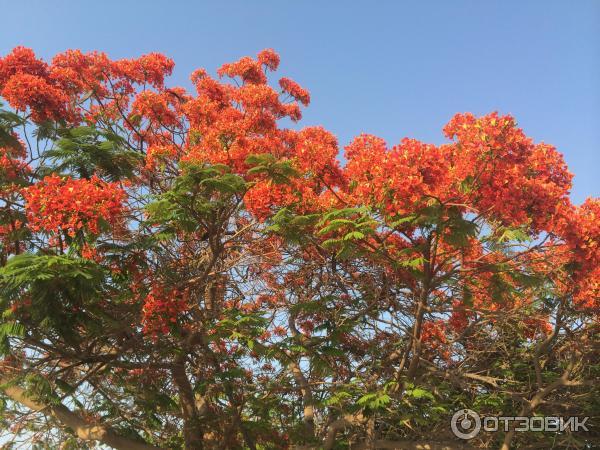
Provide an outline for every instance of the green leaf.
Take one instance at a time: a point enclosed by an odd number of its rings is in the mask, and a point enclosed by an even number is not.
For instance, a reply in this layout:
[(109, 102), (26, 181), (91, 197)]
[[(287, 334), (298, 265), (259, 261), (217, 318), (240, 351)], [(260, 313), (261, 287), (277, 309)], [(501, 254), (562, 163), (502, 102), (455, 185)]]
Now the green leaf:
[(406, 394), (418, 399), (426, 398), (431, 400), (435, 399), (434, 395), (430, 392), (421, 388), (415, 388), (415, 389), (407, 391), (406, 390)]
[(365, 234), (361, 232), (357, 231), (353, 231), (345, 235), (343, 239), (346, 241), (351, 240), (359, 240), (365, 238)]
[(112, 181), (133, 177), (137, 168), (141, 165), (143, 158), (140, 154), (130, 149), (126, 141), (119, 135), (103, 130), (99, 130), (90, 126), (82, 126), (75, 128), (60, 131), (62, 137), (56, 142), (55, 146), (46, 153), (53, 165), (50, 169), (54, 172), (73, 171), (83, 178), (89, 178), (94, 174)]
[(393, 221), (388, 224), (390, 228), (395, 228), (403, 224), (413, 222), (417, 216), (413, 214), (410, 215), (406, 216)]
[(422, 265), (425, 261), (426, 260), (422, 257), (419, 257), (407, 260), (396, 261), (396, 265), (400, 267), (417, 268)]
[(501, 234), (497, 241), (499, 243), (510, 241), (523, 242), (531, 241), (531, 237), (522, 229), (518, 228), (512, 228), (506, 227), (499, 230)]
[(370, 393), (364, 395), (357, 400), (357, 404), (367, 409), (373, 410), (385, 408), (384, 407), (391, 402), (391, 398), (388, 394), (382, 393)]
[(468, 175), (464, 180), (462, 180), (459, 186), (459, 192), (463, 193), (464, 194), (469, 194), (473, 189), (474, 178), (472, 175)]
[(299, 176), (299, 174), (293, 166), (291, 160), (279, 160), (272, 154), (264, 153), (266, 154), (257, 154), (249, 155), (246, 159), (246, 164), (253, 167), (248, 170), (248, 174), (264, 174), (276, 184), (283, 184), (288, 183), (291, 178)]
[(355, 227), (356, 223), (352, 220), (346, 219), (335, 219), (331, 221), (330, 220), (329, 224), (319, 230), (317, 234), (322, 235), (334, 231), (338, 230), (344, 226), (347, 225)]

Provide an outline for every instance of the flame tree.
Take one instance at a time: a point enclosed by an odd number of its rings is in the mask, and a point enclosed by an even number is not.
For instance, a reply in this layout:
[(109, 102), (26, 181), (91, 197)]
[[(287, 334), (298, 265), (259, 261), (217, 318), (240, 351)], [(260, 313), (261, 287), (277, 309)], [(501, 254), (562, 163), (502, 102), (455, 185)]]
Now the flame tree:
[[(103, 444), (118, 449), (180, 448), (193, 449), (374, 448), (450, 448), (461, 445), (449, 431), (452, 412), (467, 407), (489, 416), (592, 416), (598, 414), (598, 350), (600, 201), (592, 197), (578, 207), (568, 200), (572, 176), (556, 148), (527, 138), (511, 116), (456, 114), (443, 130), (449, 142), (439, 147), (408, 138), (391, 148), (377, 136), (361, 134), (346, 147), (342, 165), (336, 137), (322, 127), (284, 127), (301, 119), (301, 108), (309, 104), (310, 94), (290, 78), (273, 79), (280, 57), (270, 49), (222, 66), (214, 77), (199, 69), (190, 76), (195, 92), (164, 85), (175, 64), (162, 54), (149, 54), (136, 59), (111, 60), (103, 53), (68, 50), (45, 63), (28, 48), (18, 47), (0, 59), (0, 93), (5, 105), (0, 114), (0, 419), (6, 446), (34, 448), (88, 448)], [(481, 433), (468, 444), (474, 447), (549, 446), (579, 448), (594, 442), (594, 434), (508, 432)]]

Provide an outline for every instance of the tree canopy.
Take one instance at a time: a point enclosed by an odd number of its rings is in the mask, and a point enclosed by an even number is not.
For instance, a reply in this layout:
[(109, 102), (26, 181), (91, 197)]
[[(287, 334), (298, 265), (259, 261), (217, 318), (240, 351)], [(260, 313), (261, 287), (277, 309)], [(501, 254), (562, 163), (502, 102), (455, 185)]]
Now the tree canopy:
[[(280, 58), (272, 49), (222, 66), (214, 77), (201, 68), (190, 76), (195, 92), (164, 84), (174, 61), (156, 52), (134, 59), (112, 60), (102, 52), (65, 51), (46, 63), (27, 48), (19, 47), (0, 59), (0, 94), (5, 104), (0, 113), (0, 438), (10, 448), (90, 448), (103, 445), (119, 449), (306, 449), (460, 447), (449, 426), (453, 412), (467, 407), (487, 416), (599, 416), (600, 200), (593, 197), (576, 206), (569, 199), (572, 175), (555, 147), (529, 139), (510, 115), (457, 113), (442, 130), (448, 142), (438, 146), (407, 138), (391, 148), (379, 137), (362, 133), (340, 152), (336, 137), (323, 126), (297, 127), (310, 93), (288, 77), (272, 82)], [(474, 448), (590, 448), (597, 430), (586, 433), (505, 431), (479, 434), (467, 444)]]

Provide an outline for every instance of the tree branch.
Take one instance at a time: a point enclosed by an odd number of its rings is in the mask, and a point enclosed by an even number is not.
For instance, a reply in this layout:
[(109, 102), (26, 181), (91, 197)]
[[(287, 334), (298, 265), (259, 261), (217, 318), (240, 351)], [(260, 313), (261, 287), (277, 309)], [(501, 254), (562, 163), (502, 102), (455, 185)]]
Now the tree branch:
[(12, 385), (5, 386), (11, 381), (0, 376), (0, 389), (12, 400), (36, 412), (41, 412), (46, 411), (64, 426), (72, 429), (76, 436), (80, 439), (88, 441), (99, 441), (118, 450), (160, 450), (160, 447), (156, 447), (152, 445), (127, 438), (120, 435), (112, 428), (108, 426), (96, 425), (90, 424), (76, 413), (72, 411), (62, 404), (54, 405), (46, 405), (29, 397), (24, 389), (18, 386)]

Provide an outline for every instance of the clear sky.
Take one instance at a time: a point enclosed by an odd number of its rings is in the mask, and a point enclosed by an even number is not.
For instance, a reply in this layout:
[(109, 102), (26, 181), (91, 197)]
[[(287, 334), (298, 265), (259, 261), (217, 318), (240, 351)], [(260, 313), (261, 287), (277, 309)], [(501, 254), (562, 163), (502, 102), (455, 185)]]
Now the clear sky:
[(133, 57), (149, 51), (161, 51), (177, 62), (171, 84), (188, 86), (188, 76), (195, 68), (204, 67), (213, 72), (221, 64), (272, 46), (282, 56), (281, 74), (295, 79), (311, 91), (312, 104), (305, 112), (303, 125), (322, 124), (337, 135), (342, 147), (361, 131), (377, 134), (393, 145), (406, 136), (434, 143), (444, 142), (441, 129), (454, 113), (469, 111), (479, 115), (492, 111), (513, 114), (529, 136), (558, 146), (575, 174), (573, 200), (580, 202), (587, 196), (600, 196), (600, 0), (468, 1), (464, 0), (394, 1), (191, 1), (128, 1), (124, 0), (66, 1), (1, 0), (0, 53), (4, 54), (17, 45), (30, 46), (44, 58), (69, 48), (106, 51), (111, 57)]

